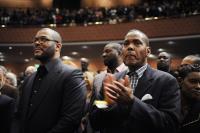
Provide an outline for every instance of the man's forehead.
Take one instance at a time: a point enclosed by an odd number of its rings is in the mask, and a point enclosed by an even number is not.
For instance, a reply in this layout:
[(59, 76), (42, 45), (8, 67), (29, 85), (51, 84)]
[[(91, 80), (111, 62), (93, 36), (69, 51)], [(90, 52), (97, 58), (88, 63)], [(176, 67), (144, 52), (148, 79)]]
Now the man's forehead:
[(130, 32), (125, 36), (125, 40), (129, 39), (140, 40), (145, 37), (141, 34), (132, 32)]
[(47, 30), (41, 30), (37, 32), (36, 37), (42, 36), (51, 37), (50, 31), (49, 33)]
[(169, 53), (163, 52), (159, 54), (159, 57), (169, 57), (171, 55), (167, 54)]

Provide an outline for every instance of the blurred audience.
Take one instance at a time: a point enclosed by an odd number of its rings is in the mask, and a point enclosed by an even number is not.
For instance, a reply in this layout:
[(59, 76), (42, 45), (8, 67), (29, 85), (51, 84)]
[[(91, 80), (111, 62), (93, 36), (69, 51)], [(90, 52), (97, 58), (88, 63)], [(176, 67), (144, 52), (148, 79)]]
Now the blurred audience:
[(187, 16), (196, 15), (200, 13), (200, 4), (199, 0), (161, 0), (143, 0), (139, 5), (135, 5), (115, 7), (109, 9), (105, 8), (81, 8), (77, 10), (61, 9), (55, 8), (57, 9), (12, 9), (0, 8), (0, 24), (5, 25), (38, 25), (57, 24), (61, 24), (70, 26), (81, 25), (85, 25), (85, 26), (93, 24), (114, 24), (124, 22), (138, 21), (156, 17), (160, 18), (175, 17), (183, 17)]
[(12, 120), (14, 114), (15, 108), (15, 103), (16, 101), (12, 98), (13, 97), (6, 92), (8, 92), (10, 88), (8, 86), (5, 90), (6, 81), (5, 72), (6, 72), (6, 68), (2, 66), (0, 66), (0, 133), (10, 133), (10, 131)]
[(7, 80), (6, 73), (7, 75), (7, 71), (5, 67), (4, 66), (0, 66), (0, 72), (2, 73), (1, 80), (2, 80), (1, 83), (2, 81), (1, 86), (1, 93), (10, 97), (16, 100), (17, 100), (18, 96), (18, 89), (14, 86), (10, 84)]
[(26, 78), (27, 77), (31, 75), (35, 72), (37, 71), (36, 67), (32, 66), (28, 66), (25, 70), (24, 74)]
[(7, 83), (15, 87), (17, 87), (17, 78), (16, 74), (15, 74), (11, 72), (7, 72), (6, 76), (7, 80)]

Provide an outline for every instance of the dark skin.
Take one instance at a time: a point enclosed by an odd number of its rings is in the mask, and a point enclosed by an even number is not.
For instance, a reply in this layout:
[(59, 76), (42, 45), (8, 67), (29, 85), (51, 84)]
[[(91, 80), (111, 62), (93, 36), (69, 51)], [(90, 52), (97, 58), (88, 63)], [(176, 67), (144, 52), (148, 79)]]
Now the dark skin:
[[(123, 57), (124, 63), (128, 66), (130, 71), (134, 71), (136, 70), (147, 63), (147, 57), (150, 53), (150, 48), (149, 48), (144, 40), (144, 38), (143, 34), (132, 32), (134, 33), (128, 33), (125, 38), (125, 42), (123, 45)], [(132, 90), (130, 83), (128, 75), (127, 77), (126, 75), (124, 79), (121, 79), (118, 81), (111, 77), (113, 77), (113, 76), (108, 74), (104, 81), (104, 91), (105, 96), (109, 98), (107, 102), (110, 104), (118, 103), (127, 104), (132, 103), (130, 102), (134, 101), (134, 95), (132, 92), (133, 88)]]

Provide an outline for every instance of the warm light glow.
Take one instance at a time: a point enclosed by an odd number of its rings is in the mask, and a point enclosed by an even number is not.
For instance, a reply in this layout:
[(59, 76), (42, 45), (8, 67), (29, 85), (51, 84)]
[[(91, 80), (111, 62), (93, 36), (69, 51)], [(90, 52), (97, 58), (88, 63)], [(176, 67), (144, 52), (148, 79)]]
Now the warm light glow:
[(43, 7), (52, 7), (53, 0), (41, 0), (41, 5), (42, 3)]
[(22, 8), (26, 8), (30, 7), (28, 8), (39, 7), (52, 7), (52, 4), (53, 0), (0, 0), (0, 7), (17, 7)]
[(110, 8), (108, 7), (113, 7), (121, 5), (128, 6), (126, 5), (136, 4), (141, 0), (82, 0), (82, 6), (85, 7), (106, 7)]

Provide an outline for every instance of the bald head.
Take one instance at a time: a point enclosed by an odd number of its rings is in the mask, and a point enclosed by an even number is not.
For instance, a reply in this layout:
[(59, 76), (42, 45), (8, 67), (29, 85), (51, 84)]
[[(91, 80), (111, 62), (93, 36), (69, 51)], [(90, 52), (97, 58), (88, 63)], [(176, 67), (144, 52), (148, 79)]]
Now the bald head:
[(181, 63), (181, 65), (190, 64), (199, 64), (200, 66), (200, 57), (195, 55), (189, 55), (184, 58), (183, 59)]
[[(59, 33), (56, 31), (52, 29), (48, 28), (43, 28), (37, 32), (37, 34), (46, 33), (48, 33), (50, 39), (51, 38), (53, 40), (55, 40), (60, 43), (62, 43), (62, 39)], [(37, 36), (37, 35), (36, 34), (36, 36)]]
[(88, 71), (89, 61), (87, 58), (81, 58), (80, 60), (81, 64), (81, 68), (83, 72)]
[(148, 46), (149, 46), (149, 39), (146, 34), (141, 31), (136, 29), (133, 29), (131, 30), (126, 34), (125, 39), (125, 41), (127, 37), (130, 36), (134, 37), (136, 39), (140, 38), (140, 40)]

